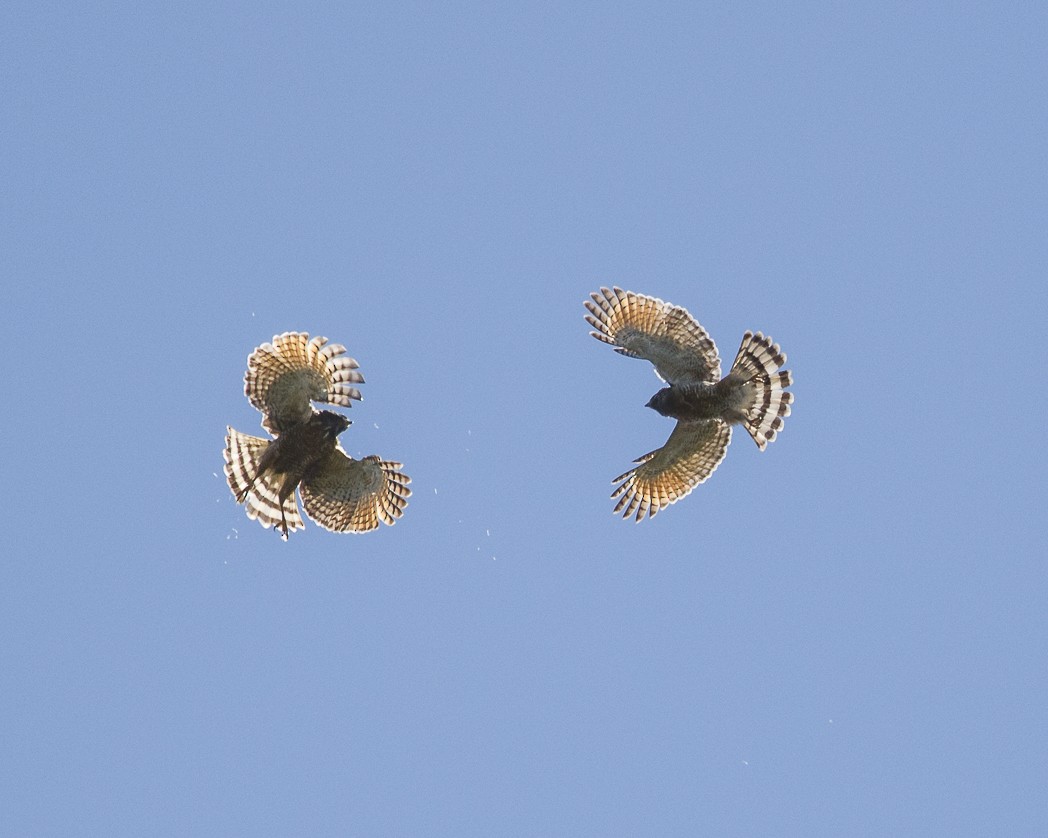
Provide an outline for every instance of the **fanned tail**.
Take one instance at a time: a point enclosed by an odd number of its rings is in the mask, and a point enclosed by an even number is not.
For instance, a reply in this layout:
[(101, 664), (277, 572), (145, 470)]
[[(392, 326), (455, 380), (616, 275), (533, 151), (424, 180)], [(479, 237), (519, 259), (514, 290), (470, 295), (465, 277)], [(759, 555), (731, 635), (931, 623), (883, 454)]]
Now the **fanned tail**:
[(794, 395), (784, 389), (792, 384), (792, 375), (790, 371), (780, 369), (786, 363), (786, 356), (772, 340), (759, 332), (754, 333), (746, 331), (729, 375), (753, 387), (753, 398), (746, 412), (746, 418), (742, 424), (760, 449), (764, 450), (769, 442), (773, 441), (783, 426), (785, 417), (790, 415)]

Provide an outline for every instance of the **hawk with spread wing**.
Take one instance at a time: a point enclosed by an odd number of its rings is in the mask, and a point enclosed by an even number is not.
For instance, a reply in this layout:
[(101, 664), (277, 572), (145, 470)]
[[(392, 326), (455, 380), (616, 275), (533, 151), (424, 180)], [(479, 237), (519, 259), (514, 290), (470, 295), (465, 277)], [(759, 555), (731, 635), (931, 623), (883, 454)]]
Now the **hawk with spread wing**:
[(378, 528), (379, 521), (391, 525), (401, 516), (410, 495), (409, 478), (399, 470), (403, 465), (371, 455), (357, 461), (345, 453), (336, 439), (352, 423), (342, 413), (314, 409), (310, 402), (328, 403), (348, 408), (363, 397), (355, 385), (364, 381), (356, 360), (346, 355), (345, 347), (305, 333), (287, 332), (256, 348), (249, 357), (244, 392), (253, 406), (263, 413), (262, 426), (275, 438), (269, 439), (251, 436), (228, 427), (224, 453), (226, 478), (237, 503), (246, 503), (247, 517), (258, 520), (264, 527), (276, 526), (286, 541), (290, 531), (305, 528), (294, 493), (298, 487), (306, 514), (320, 526), (335, 532), (365, 532)]
[(592, 336), (626, 356), (651, 361), (659, 377), (669, 385), (653, 395), (646, 406), (678, 421), (664, 446), (635, 460), (638, 465), (612, 482), (618, 484), (611, 496), (618, 499), (614, 511), (639, 522), (683, 498), (713, 473), (724, 457), (731, 438), (731, 425), (741, 424), (762, 452), (781, 430), (794, 396), (784, 389), (792, 384), (791, 372), (781, 369), (787, 358), (768, 336), (746, 331), (730, 372), (721, 379), (721, 364), (715, 344), (705, 330), (684, 308), (615, 287), (602, 289), (585, 302)]

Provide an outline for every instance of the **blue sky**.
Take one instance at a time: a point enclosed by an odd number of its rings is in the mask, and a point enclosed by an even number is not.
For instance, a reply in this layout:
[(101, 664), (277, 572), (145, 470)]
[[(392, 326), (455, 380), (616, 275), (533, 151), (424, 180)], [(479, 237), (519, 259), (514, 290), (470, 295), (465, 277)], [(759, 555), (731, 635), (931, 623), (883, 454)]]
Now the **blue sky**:
[[(1034, 4), (200, 4), (6, 4), (0, 12), (3, 330), (5, 472), (10, 482), (0, 605), (1, 805), (10, 835), (1042, 835), (1047, 829), (1045, 495), (1041, 350), (1047, 318), (1048, 13)], [(245, 516), (221, 478), (224, 426), (261, 433), (241, 383), (253, 347), (288, 329), (343, 342), (368, 379), (343, 446), (403, 461), (415, 494), (397, 526), (362, 536), (336, 536), (310, 524), (286, 543)], [(715, 476), (684, 501), (639, 526), (611, 516), (611, 479), (665, 440), (673, 423), (643, 406), (659, 385), (649, 365), (620, 357), (588, 336), (582, 300), (612, 283), (688, 307), (731, 359), (746, 328), (772, 334), (789, 356), (797, 402), (782, 434), (763, 454), (739, 433)]]

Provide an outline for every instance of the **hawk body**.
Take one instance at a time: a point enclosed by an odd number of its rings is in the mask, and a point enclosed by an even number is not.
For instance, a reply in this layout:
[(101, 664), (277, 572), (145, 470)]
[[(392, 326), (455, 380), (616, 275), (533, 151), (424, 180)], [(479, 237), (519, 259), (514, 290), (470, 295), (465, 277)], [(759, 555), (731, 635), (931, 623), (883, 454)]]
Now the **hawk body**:
[(348, 407), (362, 396), (354, 384), (364, 382), (356, 361), (344, 355), (346, 347), (303, 333), (286, 333), (257, 348), (249, 357), (244, 390), (252, 404), (263, 413), (262, 426), (274, 436), (273, 440), (251, 436), (228, 427), (224, 455), (227, 480), (237, 503), (245, 503), (248, 516), (266, 527), (276, 526), (286, 540), (289, 532), (305, 527), (294, 494), (298, 487), (306, 513), (320, 526), (337, 532), (363, 532), (376, 528), (380, 521), (392, 525), (401, 515), (410, 495), (409, 478), (400, 471), (401, 464), (371, 456), (358, 461), (348, 456), (338, 443), (338, 436), (350, 426), (350, 420), (337, 412), (313, 409), (311, 400)]
[(255, 479), (269, 472), (281, 476), (281, 488), (279, 495), (281, 502), (292, 493), (298, 485), (316, 466), (334, 454), (337, 446), (337, 436), (349, 427), (351, 421), (330, 411), (320, 411), (315, 413), (305, 422), (289, 429), (267, 445), (255, 467)]
[(729, 424), (736, 424), (745, 421), (747, 407), (753, 399), (751, 386), (729, 376), (714, 384), (707, 383), (671, 385), (657, 392), (646, 405), (662, 415), (684, 421), (698, 421), (719, 419)]
[(712, 338), (686, 310), (655, 298), (615, 288), (602, 288), (585, 303), (592, 337), (611, 345), (623, 355), (649, 360), (668, 386), (655, 393), (646, 406), (678, 421), (664, 446), (637, 459), (638, 466), (614, 479), (617, 486), (611, 497), (619, 499), (613, 511), (639, 521), (682, 499), (712, 474), (726, 454), (733, 425), (742, 425), (762, 451), (776, 436), (790, 412), (793, 395), (785, 389), (793, 383), (791, 373), (780, 369), (787, 359), (777, 345), (760, 333), (746, 332), (729, 374), (721, 378), (720, 358)]

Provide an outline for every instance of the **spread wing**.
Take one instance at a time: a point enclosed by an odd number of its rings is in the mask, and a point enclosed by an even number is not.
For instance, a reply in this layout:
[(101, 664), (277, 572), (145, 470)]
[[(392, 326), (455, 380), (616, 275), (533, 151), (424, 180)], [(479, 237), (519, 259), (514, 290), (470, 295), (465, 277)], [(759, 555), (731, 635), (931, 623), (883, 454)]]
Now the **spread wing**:
[(390, 526), (401, 516), (411, 493), (407, 485), (411, 479), (400, 471), (402, 464), (384, 460), (372, 455), (356, 461), (339, 448), (336, 449), (320, 468), (307, 476), (299, 486), (306, 514), (319, 525), (329, 530), (339, 532), (365, 532), (377, 528), (380, 521)]
[(599, 293), (593, 293), (585, 305), (589, 312), (585, 319), (595, 329), (590, 335), (601, 341), (612, 345), (622, 354), (651, 361), (661, 379), (674, 384), (705, 382), (713, 383), (720, 379), (720, 362), (715, 343), (702, 326), (682, 307), (674, 306), (659, 299), (615, 288), (601, 288)]
[(239, 432), (229, 426), (227, 430), (226, 446), (224, 453), (226, 477), (237, 503), (246, 503), (246, 511), (249, 518), (259, 520), (263, 527), (281, 526), (283, 505), (283, 519), (287, 525), (287, 531), (295, 531), (304, 527), (293, 491), (281, 504), (279, 494), (283, 475), (268, 471), (260, 476), (258, 472), (260, 458), (272, 441)]
[(711, 475), (725, 456), (731, 437), (731, 427), (719, 420), (692, 422), (678, 422), (664, 446), (637, 459), (638, 466), (613, 480), (619, 484), (610, 497), (619, 499), (613, 511), (627, 518), (634, 514), (638, 522), (683, 498)]
[(328, 344), (326, 337), (310, 338), (308, 334), (288, 332), (274, 337), (272, 342), (261, 345), (249, 356), (245, 384), (245, 393), (253, 406), (263, 413), (263, 427), (274, 435), (309, 420), (313, 410), (311, 400), (350, 408), (352, 399), (361, 400), (360, 391), (352, 385), (364, 382), (355, 359), (345, 355), (346, 348), (339, 344)]

